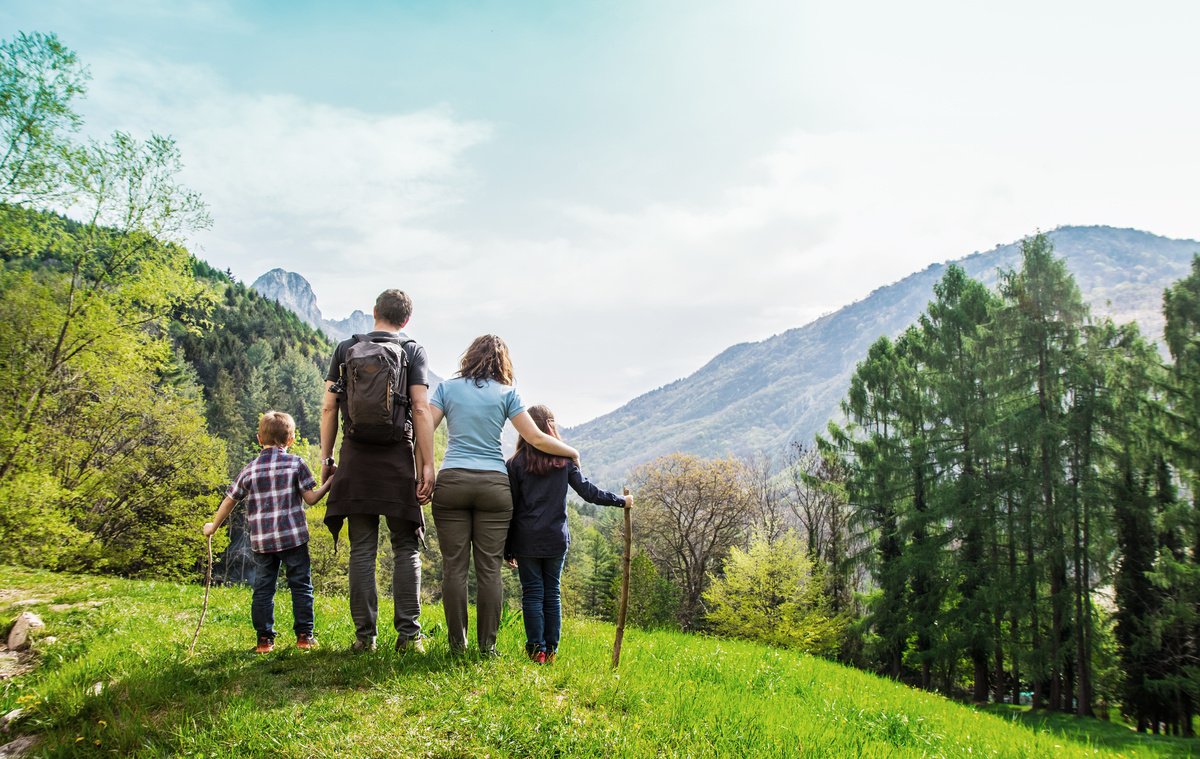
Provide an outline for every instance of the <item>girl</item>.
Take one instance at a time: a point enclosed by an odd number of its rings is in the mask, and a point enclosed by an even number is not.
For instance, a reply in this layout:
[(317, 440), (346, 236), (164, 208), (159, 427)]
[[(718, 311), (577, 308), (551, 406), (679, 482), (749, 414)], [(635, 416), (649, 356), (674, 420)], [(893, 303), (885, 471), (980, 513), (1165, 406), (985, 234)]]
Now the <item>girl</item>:
[[(566, 497), (568, 485), (586, 501), (595, 504), (631, 508), (633, 499), (599, 489), (583, 476), (576, 461), (544, 452), (529, 445), (518, 439), (515, 455), (506, 463), (513, 501), (513, 514), (505, 550), (509, 563), (517, 566), (522, 586), (522, 609), (527, 640), (526, 652), (537, 664), (554, 662), (561, 632), (560, 577), (570, 539), (567, 521)], [(552, 413), (546, 406), (538, 405), (527, 410), (540, 431), (555, 439), (560, 439)]]
[(494, 334), (477, 337), (462, 356), (458, 375), (439, 384), (430, 401), (434, 429), (446, 418), (449, 436), (447, 451), (434, 488), (432, 510), (443, 559), (443, 597), (450, 649), (454, 654), (465, 651), (467, 644), (467, 571), (473, 553), (477, 590), (477, 640), (481, 654), (494, 654), (502, 601), (501, 561), (512, 512), (512, 500), (501, 445), (501, 432), (506, 420), (511, 422), (525, 444), (561, 457), (578, 458), (576, 449), (536, 428), (513, 384), (513, 370), (506, 343)]

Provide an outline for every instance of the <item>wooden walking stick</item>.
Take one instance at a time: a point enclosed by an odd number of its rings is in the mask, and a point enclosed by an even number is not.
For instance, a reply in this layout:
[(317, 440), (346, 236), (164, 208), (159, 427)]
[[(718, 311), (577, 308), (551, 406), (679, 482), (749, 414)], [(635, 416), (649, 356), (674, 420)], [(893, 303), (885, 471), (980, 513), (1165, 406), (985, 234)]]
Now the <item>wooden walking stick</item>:
[(207, 539), (207, 564), (205, 590), (201, 615), (191, 643), (188, 655), (190, 657), (194, 655), (194, 651), (202, 625), (205, 619), (209, 598), (209, 593), (211, 585), (213, 562), (212, 537), (210, 534)]
[[(631, 552), (631, 510), (627, 502), (624, 508), (624, 551), (622, 565), (622, 581), (615, 636), (612, 660), (612, 668), (617, 668), (619, 664), (622, 643), (627, 613), (630, 578)], [(624, 488), (624, 495), (629, 496), (629, 488)]]

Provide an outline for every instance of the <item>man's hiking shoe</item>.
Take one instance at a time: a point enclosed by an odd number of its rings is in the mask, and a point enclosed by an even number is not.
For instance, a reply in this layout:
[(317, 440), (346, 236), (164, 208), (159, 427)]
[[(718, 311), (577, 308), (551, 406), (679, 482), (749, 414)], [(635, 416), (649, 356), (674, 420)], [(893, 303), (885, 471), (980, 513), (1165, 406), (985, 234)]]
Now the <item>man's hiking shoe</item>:
[(376, 643), (374, 638), (356, 638), (350, 650), (357, 653), (372, 652), (376, 650)]
[(301, 633), (297, 635), (296, 647), (302, 649), (315, 649), (318, 645), (315, 635), (312, 633)]
[(546, 651), (538, 651), (531, 657), (533, 662), (539, 664), (543, 664), (547, 663), (548, 659)]
[(411, 638), (398, 638), (395, 645), (395, 651), (399, 653), (406, 653), (410, 652), (418, 654), (422, 654), (426, 653), (424, 638), (418, 635)]
[(267, 636), (259, 636), (256, 648), (255, 649), (255, 653), (262, 654), (270, 653), (274, 647), (274, 638)]

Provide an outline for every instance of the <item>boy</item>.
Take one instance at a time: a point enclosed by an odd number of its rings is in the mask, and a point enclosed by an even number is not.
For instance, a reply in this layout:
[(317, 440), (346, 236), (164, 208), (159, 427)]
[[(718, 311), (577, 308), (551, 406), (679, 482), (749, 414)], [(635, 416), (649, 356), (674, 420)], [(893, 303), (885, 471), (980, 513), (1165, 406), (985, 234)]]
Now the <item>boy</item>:
[(255, 571), (251, 617), (258, 636), (256, 653), (268, 653), (274, 648), (274, 596), (280, 563), (285, 565), (292, 601), (297, 647), (310, 650), (316, 646), (313, 609), (314, 601), (307, 544), (309, 539), (304, 504), (314, 505), (322, 499), (332, 484), (332, 475), (318, 488), (310, 470), (302, 458), (285, 452), (295, 439), (295, 422), (289, 414), (269, 410), (260, 417), (257, 439), (262, 448), (260, 454), (239, 473), (211, 522), (203, 526), (205, 536), (211, 536), (227, 517), (238, 502), (244, 501)]

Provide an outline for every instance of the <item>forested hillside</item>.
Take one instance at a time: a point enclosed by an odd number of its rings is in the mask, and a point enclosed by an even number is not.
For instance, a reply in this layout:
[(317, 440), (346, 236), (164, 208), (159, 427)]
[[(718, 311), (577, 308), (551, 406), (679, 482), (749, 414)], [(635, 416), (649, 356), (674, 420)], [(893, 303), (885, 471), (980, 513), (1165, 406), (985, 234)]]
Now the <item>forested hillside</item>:
[(843, 405), (848, 422), (831, 428), (821, 450), (838, 464), (838, 476), (822, 478), (844, 495), (840, 527), (832, 524), (847, 550), (823, 556), (835, 575), (854, 565), (869, 571), (871, 592), (863, 609), (869, 655), (880, 670), (948, 693), (968, 681), (975, 701), (1018, 699), (1028, 687), (1033, 705), (1090, 715), (1116, 700), (1140, 728), (1193, 735), (1193, 715), (1200, 711), (1200, 446), (1200, 256), (1193, 257), (1190, 274), (1167, 288), (1163, 306), (1168, 362), (1135, 326), (1092, 315), (1063, 259), (1056, 257), (1049, 236), (1038, 235), (1022, 243), (1020, 266), (1004, 274), (994, 292), (955, 266), (934, 286), (935, 297), (916, 322), (895, 339), (880, 337), (854, 372)]
[(200, 281), (217, 293), (216, 305), (188, 317), (205, 322), (204, 330), (187, 330), (180, 321), (172, 324), (171, 337), (197, 375), (204, 392), (209, 429), (229, 445), (232, 467), (238, 469), (255, 446), (253, 435), (259, 414), (270, 408), (289, 412), (296, 420), (298, 437), (317, 442), (319, 438), (320, 407), (332, 344), (322, 333), (301, 321), (292, 311), (197, 259), (192, 267)]

